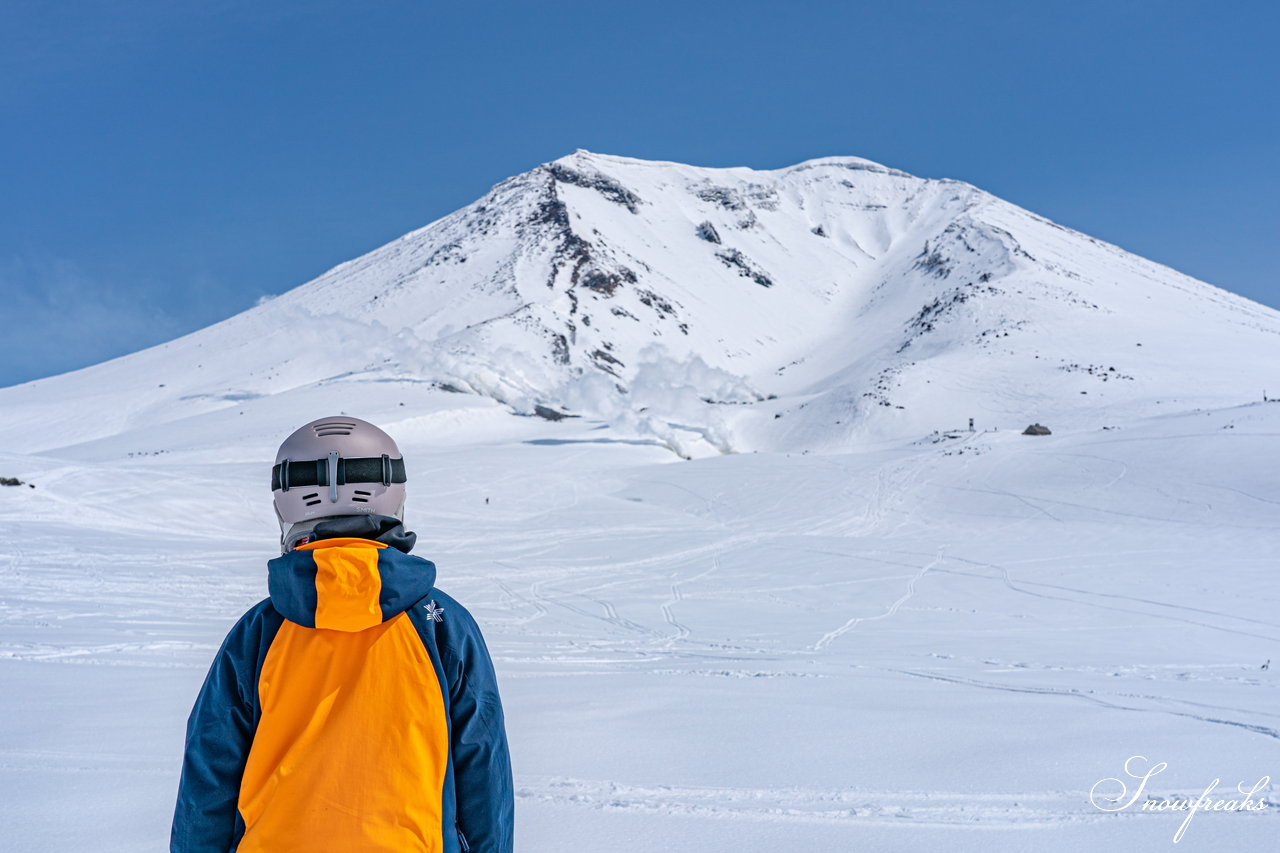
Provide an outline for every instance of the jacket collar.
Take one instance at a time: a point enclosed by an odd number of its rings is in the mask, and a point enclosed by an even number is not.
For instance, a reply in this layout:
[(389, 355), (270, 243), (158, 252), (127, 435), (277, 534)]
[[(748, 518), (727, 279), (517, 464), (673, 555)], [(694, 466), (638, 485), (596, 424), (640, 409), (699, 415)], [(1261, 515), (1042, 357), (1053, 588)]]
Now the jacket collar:
[(333, 538), (361, 538), (383, 543), (407, 554), (411, 551), (416, 542), (416, 534), (405, 530), (402, 522), (393, 516), (371, 515), (354, 515), (323, 518), (295, 525), (289, 530), (285, 537), (292, 546), (289, 550), (296, 549), (299, 545)]
[(289, 621), (305, 627), (351, 631), (364, 630), (396, 617), (432, 591), (437, 571), (433, 562), (405, 553), (380, 541), (355, 537), (330, 537), (309, 543), (268, 562), (268, 587), (273, 606)]

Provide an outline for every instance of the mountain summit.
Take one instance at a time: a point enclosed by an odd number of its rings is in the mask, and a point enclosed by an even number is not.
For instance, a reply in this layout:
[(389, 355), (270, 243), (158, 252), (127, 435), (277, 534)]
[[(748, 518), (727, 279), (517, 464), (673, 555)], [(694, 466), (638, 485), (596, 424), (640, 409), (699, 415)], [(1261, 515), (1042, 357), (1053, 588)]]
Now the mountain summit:
[[(231, 319), (173, 342), (82, 371), (0, 391), (0, 406), (20, 407), (43, 425), (38, 436), (19, 423), (0, 430), (14, 450), (47, 450), (317, 387), (365, 381), (415, 382), (424, 394), (460, 392), (490, 398), (520, 414), (591, 417), (662, 440), (684, 455), (757, 449), (831, 450), (890, 436), (921, 435), (966, 425), (1020, 429), (1030, 422), (1090, 429), (1176, 408), (1230, 405), (1260, 398), (1266, 368), (1280, 357), (1280, 313), (1031, 214), (963, 182), (923, 179), (855, 157), (827, 157), (772, 171), (708, 168), (579, 152), (501, 182), (477, 202)], [(95, 399), (100, 416), (86, 421), (79, 407), (52, 409), (52, 399)]]

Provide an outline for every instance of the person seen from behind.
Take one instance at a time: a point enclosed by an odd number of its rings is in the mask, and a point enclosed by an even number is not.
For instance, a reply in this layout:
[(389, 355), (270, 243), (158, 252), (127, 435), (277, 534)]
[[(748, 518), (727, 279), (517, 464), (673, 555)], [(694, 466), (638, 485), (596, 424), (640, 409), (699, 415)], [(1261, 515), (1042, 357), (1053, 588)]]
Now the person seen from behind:
[(409, 554), (417, 537), (403, 528), (406, 465), (393, 439), (375, 425), (342, 415), (312, 421), (291, 434), (279, 449), (271, 477), (283, 553), (268, 563), (269, 598), (249, 610), (232, 629), (215, 658), (188, 721), (185, 754), (171, 834), (171, 853), (511, 853), (513, 846), (513, 784), (503, 714), (492, 664), (478, 625), (463, 606), (436, 588), (434, 563)]

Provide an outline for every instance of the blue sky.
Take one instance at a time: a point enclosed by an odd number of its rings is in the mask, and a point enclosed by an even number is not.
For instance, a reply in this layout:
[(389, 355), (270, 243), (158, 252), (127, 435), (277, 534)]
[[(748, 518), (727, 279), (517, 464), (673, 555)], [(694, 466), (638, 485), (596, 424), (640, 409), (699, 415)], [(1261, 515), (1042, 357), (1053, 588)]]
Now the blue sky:
[(826, 154), (858, 155), (924, 176), (964, 179), (1038, 213), (1272, 306), (1280, 306), (1274, 256), (1280, 234), (1280, 70), (1280, 4), (1255, 2), (750, 2), (526, 2), (205, 2), (0, 0), (0, 386), (74, 369), (160, 342), (229, 316), (472, 201), (498, 180), (577, 149), (706, 165), (774, 168)]

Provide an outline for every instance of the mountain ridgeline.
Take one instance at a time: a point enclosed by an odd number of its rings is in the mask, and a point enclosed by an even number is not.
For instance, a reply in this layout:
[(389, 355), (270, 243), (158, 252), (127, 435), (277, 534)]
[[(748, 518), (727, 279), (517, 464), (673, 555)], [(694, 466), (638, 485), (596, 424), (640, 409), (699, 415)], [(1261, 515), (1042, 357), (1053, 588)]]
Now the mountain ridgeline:
[[(14, 425), (0, 432), (17, 450), (47, 450), (346, 383), (374, 381), (412, 385), (421, 394), (477, 394), (524, 416), (597, 418), (620, 430), (660, 440), (682, 455), (757, 450), (836, 451), (867, 442), (961, 428), (1019, 429), (1034, 421), (1069, 429), (1101, 429), (1162, 412), (1237, 405), (1260, 399), (1267, 371), (1280, 358), (1280, 313), (1031, 214), (963, 182), (922, 179), (851, 156), (818, 159), (774, 171), (702, 168), (578, 152), (502, 182), (475, 203), (235, 317), (173, 342), (82, 371), (0, 391), (0, 402), (54, 426), (36, 437)], [(52, 399), (97, 399), (101, 416), (88, 422)]]

